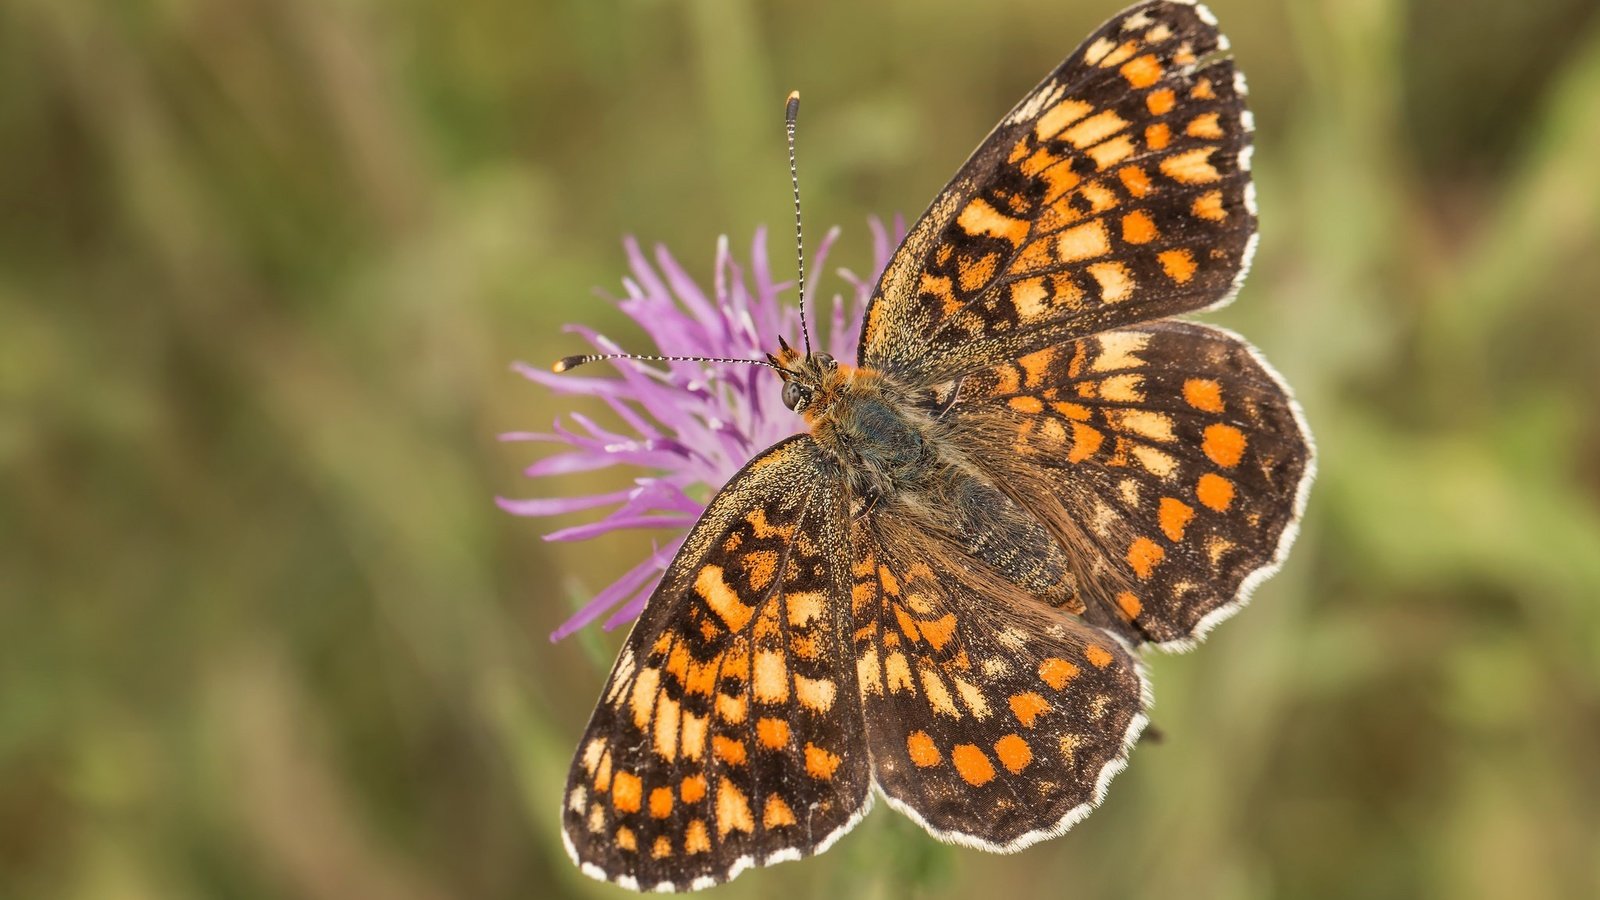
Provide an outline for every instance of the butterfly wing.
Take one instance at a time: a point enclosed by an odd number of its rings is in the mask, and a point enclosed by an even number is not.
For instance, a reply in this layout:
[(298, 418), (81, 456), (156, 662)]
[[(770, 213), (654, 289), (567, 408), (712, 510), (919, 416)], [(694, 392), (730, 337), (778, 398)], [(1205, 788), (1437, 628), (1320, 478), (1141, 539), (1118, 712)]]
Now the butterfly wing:
[(950, 411), (955, 443), (972, 449), (971, 460), (1047, 525), (1078, 558), (1077, 583), (1088, 620), (1169, 649), (1185, 649), (1211, 626), (1242, 606), (1254, 586), (1277, 569), (1292, 543), (1315, 467), (1311, 438), (1297, 407), (1279, 377), (1244, 340), (1222, 329), (1167, 319), (1084, 337), (970, 374), (960, 384), (961, 402)]
[(808, 435), (796, 435), (754, 459), (716, 496), (690, 533), (625, 644), (582, 740), (569, 776), (562, 816), (568, 850), (586, 874), (636, 889), (692, 889), (720, 883), (748, 867), (819, 853), (858, 821), (871, 803), (860, 708), (855, 704), (855, 673), (840, 621), (849, 575), (840, 476)]
[(875, 777), (888, 801), (941, 839), (1002, 853), (1017, 850), (1065, 831), (1097, 805), (1145, 723), (1146, 690), (1138, 664), (1116, 637), (1033, 600), (978, 557), (889, 508), (855, 518), (851, 536), (856, 555), (852, 604), (858, 679)]
[(914, 226), (881, 277), (864, 322), (858, 362), (914, 384), (940, 384), (968, 370), (1109, 328), (1226, 303), (1240, 282), (1253, 252), (1256, 221), (1249, 163), (1251, 119), (1245, 107), (1243, 82), (1229, 59), (1217, 57), (1228, 45), (1204, 6), (1163, 0), (1136, 5), (1103, 25), (1003, 119)]

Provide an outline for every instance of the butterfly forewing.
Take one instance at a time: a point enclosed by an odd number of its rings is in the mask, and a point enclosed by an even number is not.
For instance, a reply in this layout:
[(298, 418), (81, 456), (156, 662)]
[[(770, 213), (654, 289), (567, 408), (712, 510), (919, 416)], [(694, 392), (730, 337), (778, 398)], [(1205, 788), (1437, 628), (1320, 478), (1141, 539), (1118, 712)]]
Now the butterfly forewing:
[(983, 143), (919, 220), (881, 278), (864, 323), (859, 361), (912, 383), (937, 384), (971, 369), (1095, 331), (1216, 305), (1230, 297), (1248, 264), (1256, 228), (1249, 169), (1251, 120), (1243, 100), (1243, 83), (1230, 60), (1216, 57), (1228, 46), (1204, 6), (1155, 1), (1133, 7), (1105, 24), (1021, 102)]
[(587, 873), (637, 889), (686, 889), (720, 883), (748, 866), (817, 853), (860, 818), (869, 800), (863, 729), (842, 615), (848, 572), (838, 473), (808, 436), (795, 436), (756, 458), (717, 495), (687, 539), (627, 640), (581, 743), (567, 786), (563, 823), (570, 852)]

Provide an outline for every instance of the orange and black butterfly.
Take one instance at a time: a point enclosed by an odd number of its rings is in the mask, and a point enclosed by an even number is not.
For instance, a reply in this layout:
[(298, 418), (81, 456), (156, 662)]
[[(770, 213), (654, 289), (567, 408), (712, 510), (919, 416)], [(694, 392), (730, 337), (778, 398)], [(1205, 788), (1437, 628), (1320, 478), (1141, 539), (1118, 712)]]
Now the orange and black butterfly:
[(585, 873), (635, 889), (689, 890), (725, 882), (746, 868), (821, 853), (866, 815), (877, 792), (939, 839), (1005, 853), (1062, 833), (1093, 809), (1145, 725), (1149, 693), (1136, 652), (1144, 644), (1181, 651), (1243, 605), (1252, 589), (1279, 566), (1292, 543), (1314, 468), (1310, 436), (1286, 385), (1247, 342), (1216, 327), (1170, 318), (1229, 302), (1246, 273), (1257, 236), (1244, 84), (1204, 6), (1166, 0), (1135, 5), (1105, 24), (1006, 115), (914, 226), (884, 271), (866, 315), (855, 366), (779, 344), (783, 401), (811, 426), (753, 458), (707, 506), (628, 637), (576, 755), (563, 801), (567, 848)]

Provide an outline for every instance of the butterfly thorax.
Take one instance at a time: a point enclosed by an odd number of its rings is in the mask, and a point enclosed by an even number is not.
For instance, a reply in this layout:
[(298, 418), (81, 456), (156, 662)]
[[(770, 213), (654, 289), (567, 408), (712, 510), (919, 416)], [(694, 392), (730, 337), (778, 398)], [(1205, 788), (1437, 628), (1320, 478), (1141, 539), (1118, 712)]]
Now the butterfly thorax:
[(829, 355), (817, 353), (802, 359), (789, 358), (797, 376), (786, 379), (784, 401), (804, 417), (817, 444), (837, 460), (854, 497), (875, 499), (916, 490), (934, 469), (935, 442), (929, 440), (936, 423), (910, 391), (879, 371), (837, 363)]

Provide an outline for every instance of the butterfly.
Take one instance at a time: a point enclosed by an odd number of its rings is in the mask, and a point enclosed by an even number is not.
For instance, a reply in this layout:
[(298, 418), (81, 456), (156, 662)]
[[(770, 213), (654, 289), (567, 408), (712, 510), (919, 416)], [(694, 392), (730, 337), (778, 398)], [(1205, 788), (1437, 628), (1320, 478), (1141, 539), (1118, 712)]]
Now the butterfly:
[(722, 883), (748, 868), (822, 853), (864, 817), (878, 795), (941, 840), (1005, 853), (1063, 833), (1097, 806), (1144, 727), (1151, 694), (1137, 654), (1141, 645), (1183, 651), (1238, 608), (1288, 554), (1315, 469), (1310, 433), (1286, 384), (1245, 340), (1216, 327), (1174, 318), (1231, 301), (1246, 274), (1257, 237), (1246, 90), (1212, 14), (1197, 3), (1160, 0), (1134, 5), (1100, 27), (1004, 117), (905, 236), (868, 304), (855, 365), (778, 342), (782, 398), (810, 427), (757, 455), (714, 496), (662, 578), (623, 647), (576, 753), (562, 802), (565, 846), (584, 873), (634, 889), (690, 890)]

